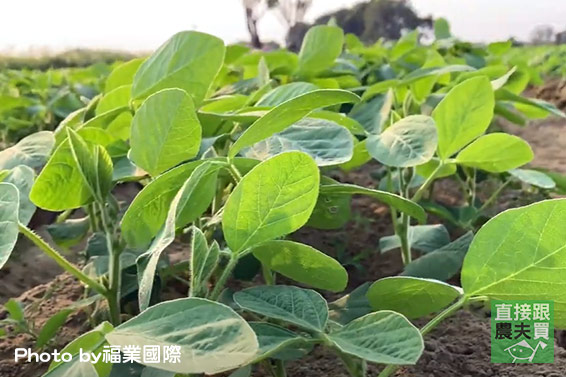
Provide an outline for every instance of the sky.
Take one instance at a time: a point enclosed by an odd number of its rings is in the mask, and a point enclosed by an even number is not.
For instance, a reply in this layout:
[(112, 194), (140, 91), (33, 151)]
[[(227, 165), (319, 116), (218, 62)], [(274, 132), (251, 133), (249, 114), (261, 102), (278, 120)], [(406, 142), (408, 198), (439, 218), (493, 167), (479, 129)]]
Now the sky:
[[(94, 1), (68, 0), (19, 0), (15, 1), (3, 1), (0, 17), (0, 51), (5, 52), (23, 53), (45, 49), (55, 51), (78, 47), (103, 48), (136, 51), (149, 51), (154, 49), (178, 31), (193, 29), (216, 35), (230, 43), (248, 39), (243, 7), (240, 0), (98, 0)], [(527, 39), (532, 29), (538, 25), (549, 24), (560, 30), (566, 29), (566, 0), (412, 0), (413, 5), (419, 14), (446, 18), (451, 22), (453, 34), (463, 39), (476, 42), (483, 42), (507, 39), (512, 36), (522, 39)], [(286, 30), (275, 15), (268, 13), (260, 22), (259, 28), (261, 39), (283, 42)], [(327, 12), (345, 7), (350, 7), (361, 0), (315, 0), (306, 18), (310, 21)]]

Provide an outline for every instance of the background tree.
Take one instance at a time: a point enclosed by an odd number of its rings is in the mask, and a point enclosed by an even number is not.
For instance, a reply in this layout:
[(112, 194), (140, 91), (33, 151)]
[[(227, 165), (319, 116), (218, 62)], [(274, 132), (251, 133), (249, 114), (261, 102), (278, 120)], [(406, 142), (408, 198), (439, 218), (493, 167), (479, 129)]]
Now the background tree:
[(252, 46), (260, 49), (263, 45), (259, 36), (258, 27), (258, 23), (268, 10), (274, 10), (284, 27), (288, 29), (292, 27), (298, 23), (303, 21), (306, 13), (312, 4), (312, 0), (243, 0), (243, 4), (245, 9), (247, 29), (250, 34), (251, 42)]
[[(332, 13), (327, 14), (318, 18), (313, 24), (326, 24), (333, 17), (336, 21), (337, 25), (344, 29), (345, 33), (352, 33), (356, 35), (366, 43), (371, 43), (381, 38), (392, 40), (400, 38), (405, 31), (417, 29), (432, 29), (433, 21), (431, 17), (422, 18), (417, 15), (411, 6), (409, 0), (374, 0), (358, 4), (349, 9), (342, 9)], [(298, 23), (290, 29), (286, 39), (288, 48), (296, 50), (300, 47), (304, 35), (310, 26), (302, 23)]]
[(537, 45), (548, 44), (553, 44), (555, 37), (555, 32), (553, 27), (549, 25), (540, 25), (535, 27), (530, 34), (530, 42)]

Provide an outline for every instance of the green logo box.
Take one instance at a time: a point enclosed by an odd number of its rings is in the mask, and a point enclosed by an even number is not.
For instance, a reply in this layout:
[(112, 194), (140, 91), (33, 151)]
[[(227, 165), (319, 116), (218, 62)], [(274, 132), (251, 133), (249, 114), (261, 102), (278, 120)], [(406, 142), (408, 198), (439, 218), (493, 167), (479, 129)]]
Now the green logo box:
[(491, 305), (491, 363), (554, 363), (554, 302), (542, 300), (492, 300)]

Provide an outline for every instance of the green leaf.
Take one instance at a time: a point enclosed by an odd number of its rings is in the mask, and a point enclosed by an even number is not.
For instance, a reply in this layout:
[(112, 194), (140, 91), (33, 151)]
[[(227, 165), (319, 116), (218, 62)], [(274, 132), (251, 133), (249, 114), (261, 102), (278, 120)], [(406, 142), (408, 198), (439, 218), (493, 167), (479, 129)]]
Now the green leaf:
[(545, 111), (548, 114), (552, 114), (559, 117), (564, 118), (566, 117), (566, 114), (550, 103), (542, 100), (531, 98), (524, 97), (516, 94), (504, 88), (497, 90), (495, 99), (502, 101), (509, 101), (524, 105), (533, 107), (537, 109)]
[(105, 377), (109, 375), (112, 368), (112, 364), (100, 361), (96, 364), (80, 362), (79, 358), (79, 354), (81, 350), (86, 353), (93, 353), (97, 357), (102, 354), (103, 348), (107, 343), (104, 336), (113, 330), (113, 326), (109, 322), (104, 322), (94, 329), (81, 335), (66, 346), (59, 352), (64, 353), (68, 353), (73, 355), (72, 362), (52, 362), (49, 366), (49, 371), (42, 377)]
[(300, 152), (287, 152), (271, 158), (261, 163), (254, 168), (243, 178), (230, 195), (225, 206), (222, 225), (226, 242), (233, 252), (240, 253), (249, 247), (290, 233), (298, 229), (308, 221), (317, 200), (319, 189), (319, 174), (317, 166), (309, 156)]
[(423, 317), (427, 315), (444, 309), (462, 294), (461, 289), (439, 281), (434, 280), (410, 277), (387, 277), (374, 282), (369, 289), (367, 295), (369, 301), (372, 307), (376, 310), (389, 310), (397, 312), (404, 315), (410, 319)]
[(214, 79), (221, 67), (224, 59), (225, 47), (222, 40), (208, 34), (192, 31), (184, 31), (176, 34), (166, 42), (145, 61), (141, 65), (135, 75), (132, 88), (132, 97), (136, 99), (144, 98), (160, 90), (168, 88), (179, 88), (187, 92), (192, 98), (195, 106), (199, 106), (206, 95)]
[(181, 89), (166, 89), (151, 95), (142, 105), (133, 118), (131, 134), (131, 149), (129, 157), (135, 164), (154, 176), (159, 174), (179, 164), (196, 156), (199, 150), (201, 139), (201, 127), (191, 97)]
[(463, 165), (480, 169), (495, 173), (503, 172), (520, 167), (531, 161), (534, 157), (532, 150), (528, 143), (522, 139), (516, 136), (504, 133), (492, 133), (481, 137), (465, 148), (457, 155), (456, 162)]
[(324, 166), (335, 165), (349, 161), (352, 157), (353, 153), (353, 138), (348, 130), (330, 121), (308, 118), (304, 118), (283, 131), (253, 145), (251, 148), (244, 150), (243, 155), (249, 158), (254, 158), (260, 160), (264, 160), (283, 152), (292, 151), (300, 151), (305, 153), (312, 157), (318, 166)]
[(131, 85), (133, 82), (134, 76), (138, 69), (145, 59), (143, 58), (136, 58), (121, 64), (116, 67), (112, 71), (108, 76), (105, 83), (104, 92), (108, 93), (117, 88), (126, 85)]
[(551, 177), (544, 173), (539, 171), (527, 169), (515, 169), (508, 171), (511, 175), (523, 182), (533, 186), (545, 189), (552, 189), (556, 187), (556, 183)]
[(18, 224), (19, 193), (17, 187), (10, 183), (0, 183), (0, 269), (4, 266), (8, 259), (16, 243), (19, 233)]
[(100, 203), (104, 203), (107, 195), (110, 191), (112, 187), (112, 179), (113, 169), (112, 162), (105, 148), (98, 145), (88, 144), (74, 131), (69, 128), (67, 130), (70, 149), (79, 172), (90, 191), (91, 195)]
[[(408, 240), (410, 247), (425, 253), (433, 251), (446, 245), (450, 242), (450, 236), (445, 226), (441, 224), (436, 224), (434, 225), (424, 225), (410, 226), (408, 232)], [(379, 241), (379, 246), (382, 253), (401, 247), (401, 241), (397, 235), (396, 235), (382, 237)]]
[(205, 236), (200, 229), (193, 227), (191, 246), (190, 271), (190, 295), (193, 296), (203, 291), (206, 283), (212, 274), (218, 263), (220, 251), (217, 243), (215, 242), (209, 247)]
[(279, 105), (271, 110), (256, 121), (245, 131), (231, 147), (229, 151), (229, 157), (233, 157), (241, 150), (271, 136), (276, 133), (280, 132), (306, 116), (313, 111), (317, 109), (348, 102), (355, 103), (359, 101), (359, 97), (348, 91), (332, 89), (327, 89), (323, 90), (315, 90), (291, 99)]
[(271, 241), (265, 242), (257, 246), (252, 249), (254, 256), (261, 261), (263, 265), (276, 272), (281, 274), (286, 277), (314, 288), (328, 290), (334, 292), (338, 292), (343, 291), (346, 287), (348, 279), (347, 271), (343, 268), (339, 262), (323, 253), (310, 246), (295, 242), (282, 240), (280, 241)]
[(442, 281), (446, 281), (453, 277), (460, 271), (463, 261), (473, 237), (473, 232), (468, 232), (456, 240), (438, 249), (421, 256), (407, 265), (401, 275), (408, 276), (434, 279)]
[(486, 76), (470, 78), (454, 87), (444, 98), (433, 111), (432, 116), (435, 120), (438, 131), (438, 154), (443, 159), (447, 159), (462, 148), (481, 135), (487, 130), (493, 116), (494, 106), (494, 96), (490, 81)]
[(131, 89), (131, 85), (123, 85), (108, 92), (101, 98), (96, 107), (96, 114), (99, 115), (112, 110), (129, 106), (130, 97)]
[(84, 240), (90, 229), (90, 220), (87, 216), (83, 218), (75, 219), (69, 219), (60, 223), (52, 223), (47, 226), (47, 230), (55, 243), (60, 246), (67, 248), (76, 245)]
[(282, 327), (267, 323), (261, 322), (249, 322), (256, 335), (259, 343), (259, 352), (254, 362), (260, 361), (268, 357), (272, 358), (279, 352), (289, 348), (295, 348), (305, 343), (307, 339)]
[(299, 64), (298, 73), (305, 76), (312, 76), (331, 67), (342, 51), (344, 35), (341, 28), (333, 26), (319, 25), (310, 28), (304, 38), (299, 54)]
[(257, 107), (272, 107), (277, 106), (283, 103), (296, 97), (318, 89), (316, 85), (306, 82), (295, 82), (279, 86), (264, 95), (255, 105)]
[(421, 355), (424, 347), (423, 339), (418, 329), (403, 316), (397, 313), (389, 311), (382, 311), (368, 314), (351, 322), (345, 326), (331, 333), (328, 337), (341, 351), (368, 361), (383, 364), (415, 364)]
[(367, 150), (367, 139), (364, 140), (358, 143), (355, 139), (352, 158), (347, 162), (340, 165), (340, 168), (345, 171), (348, 172), (361, 166), (368, 162), (372, 159)]
[(3, 180), (3, 182), (12, 183), (19, 190), (19, 207), (18, 212), (19, 218), (19, 222), (25, 225), (29, 223), (32, 217), (35, 212), (36, 208), (29, 198), (29, 195), (35, 180), (35, 171), (29, 167), (24, 165), (20, 165), (12, 169), (9, 173)]
[(411, 167), (423, 164), (429, 161), (433, 156), (437, 147), (437, 133), (434, 120), (428, 116), (418, 115), (413, 115), (402, 119), (391, 126), (380, 134), (369, 136), (367, 143), (367, 148), (371, 156), (383, 164), (394, 167)]
[[(175, 195), (197, 167), (201, 166), (205, 161), (199, 160), (181, 165), (157, 177), (140, 191), (131, 203), (123, 217), (121, 226), (122, 234), (130, 247), (139, 248), (147, 245), (158, 232), (165, 221), (169, 207)], [(193, 199), (189, 201), (182, 219), (185, 224), (192, 222), (208, 208), (215, 194), (214, 190), (217, 171), (215, 163), (205, 176), (194, 176), (201, 178), (195, 184), (194, 190), (191, 195)], [(239, 164), (239, 159), (235, 159), (235, 163)]]
[(328, 309), (327, 304), (323, 297), (315, 291), (291, 286), (277, 285), (279, 286), (259, 286), (245, 289), (234, 294), (234, 299), (237, 304), (245, 310), (253, 312), (267, 317), (284, 321), (298, 326), (307, 330), (318, 332), (324, 332), (328, 318)]
[(448, 21), (444, 18), (439, 18), (435, 20), (434, 25), (434, 31), (435, 39), (437, 40), (450, 38), (451, 36), (450, 29), (450, 25)]
[(25, 137), (12, 147), (0, 151), (0, 170), (11, 169), (19, 165), (25, 165), (31, 168), (37, 168), (43, 166), (48, 159), (55, 143), (55, 140), (53, 132), (47, 131), (41, 131)]
[(566, 269), (566, 232), (562, 229), (566, 215), (566, 199), (556, 199), (543, 201), (524, 207), (508, 210), (499, 214), (486, 223), (477, 233), (466, 256), (461, 274), (462, 286), (467, 296), (486, 296), (491, 299), (506, 300), (554, 300), (554, 319), (556, 327), (562, 329), (566, 328), (566, 303), (563, 286)]
[(195, 191), (203, 177), (207, 175), (210, 170), (215, 167), (212, 162), (207, 162), (197, 167), (179, 190), (172, 201), (168, 211), (165, 223), (155, 238), (146, 252), (138, 257), (136, 263), (138, 267), (139, 283), (138, 299), (141, 311), (145, 309), (149, 306), (156, 268), (162, 252), (174, 241), (176, 228), (185, 224), (186, 216), (186, 209), (195, 205), (199, 206), (200, 203), (193, 203)]
[(320, 194), (327, 194), (336, 195), (340, 194), (345, 195), (352, 195), (357, 194), (366, 195), (374, 198), (381, 202), (391, 206), (402, 212), (407, 214), (412, 217), (416, 218), (419, 222), (424, 223), (426, 219), (426, 214), (422, 208), (418, 204), (395, 194), (384, 191), (376, 190), (350, 184), (329, 184), (320, 186)]
[(368, 134), (377, 134), (381, 133), (386, 122), (388, 121), (394, 98), (393, 91), (387, 91), (389, 92), (377, 96), (366, 102), (361, 102), (355, 105), (349, 114), (349, 116), (361, 124)]
[[(349, 221), (351, 213), (351, 196), (340, 194), (336, 195), (319, 193), (318, 199), (311, 215), (306, 225), (312, 227), (319, 229), (337, 229), (342, 227)], [(321, 184), (334, 184), (339, 183), (332, 179), (321, 175)]]
[(407, 75), (400, 81), (398, 85), (407, 85), (422, 80), (426, 78), (434, 77), (438, 77), (449, 73), (456, 72), (461, 72), (474, 71), (474, 68), (467, 65), (447, 65), (439, 67), (438, 66), (428, 67), (424, 67), (413, 71)]
[(334, 301), (329, 303), (329, 311), (330, 319), (342, 325), (345, 325), (353, 320), (361, 317), (373, 311), (366, 296), (368, 290), (370, 286), (370, 282), (366, 282), (348, 294)]
[(245, 365), (256, 357), (258, 350), (258, 342), (252, 329), (243, 318), (227, 306), (200, 298), (186, 298), (164, 302), (154, 306), (116, 328), (112, 333), (106, 335), (108, 342), (114, 346), (137, 345), (180, 346), (180, 363), (161, 362), (149, 366), (183, 374), (196, 374), (200, 373), (215, 374)]
[(319, 110), (310, 114), (308, 118), (321, 119), (333, 122), (341, 126), (346, 128), (354, 135), (366, 135), (367, 133), (361, 124), (355, 120), (343, 114), (327, 110)]

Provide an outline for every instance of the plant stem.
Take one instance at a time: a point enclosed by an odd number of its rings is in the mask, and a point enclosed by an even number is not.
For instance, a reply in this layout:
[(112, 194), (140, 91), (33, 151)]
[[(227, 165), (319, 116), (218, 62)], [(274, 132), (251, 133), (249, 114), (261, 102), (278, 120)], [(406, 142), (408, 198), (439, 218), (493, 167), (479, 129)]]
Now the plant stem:
[(346, 368), (351, 377), (365, 377), (367, 373), (367, 364), (364, 360), (358, 359), (346, 354), (335, 348), (333, 349), (338, 355)]
[(509, 185), (512, 181), (513, 180), (509, 179), (497, 188), (492, 194), (483, 204), (478, 210), (478, 214), (480, 213), (489, 207), (492, 203), (499, 195), (503, 189)]
[(275, 360), (275, 377), (287, 377), (287, 375), (284, 362), (283, 360)]
[(266, 265), (262, 263), (262, 272), (266, 285), (273, 285), (275, 284), (275, 280), (273, 274), (273, 273)]
[(108, 215), (105, 204), (99, 204), (102, 224), (105, 234), (106, 242), (108, 251), (109, 259), (108, 274), (109, 272), (108, 302), (111, 322), (115, 326), (119, 325), (121, 321), (120, 314), (121, 282), (121, 277), (122, 275), (120, 259), (121, 250), (114, 247), (114, 232), (108, 220)]
[(54, 249), (38, 235), (24, 225), (19, 222), (18, 226), (21, 233), (38, 247), (61, 267), (67, 272), (92, 289), (103, 296), (108, 297), (108, 290), (102, 285), (85, 274), (78, 268), (63, 257), (59, 252)]
[(231, 274), (237, 263), (239, 258), (235, 254), (231, 254), (229, 261), (215, 285), (215, 286), (209, 297), (210, 300), (216, 301), (220, 295), (228, 279)]
[[(429, 322), (420, 330), (422, 336), (424, 336), (434, 329), (439, 324), (448, 317), (452, 315), (466, 304), (468, 297), (463, 295), (460, 299), (440, 313), (436, 316)], [(400, 367), (397, 365), (388, 365), (377, 377), (388, 377), (392, 375)]]
[(438, 166), (437, 167), (415, 193), (411, 199), (412, 201), (417, 202), (421, 199), (423, 195), (427, 190), (428, 188), (436, 178), (436, 177), (441, 170), (444, 166), (444, 162), (440, 161)]
[(411, 250), (409, 242), (409, 216), (402, 212), (401, 217), (401, 223), (398, 228), (398, 237), (400, 238), (401, 246), (402, 259), (404, 267), (405, 266), (412, 262), (412, 257)]

